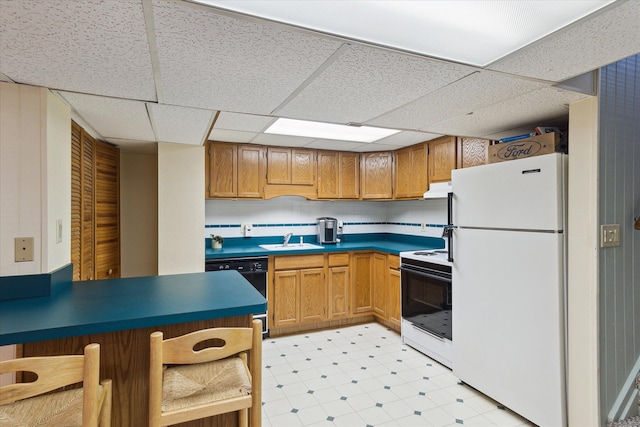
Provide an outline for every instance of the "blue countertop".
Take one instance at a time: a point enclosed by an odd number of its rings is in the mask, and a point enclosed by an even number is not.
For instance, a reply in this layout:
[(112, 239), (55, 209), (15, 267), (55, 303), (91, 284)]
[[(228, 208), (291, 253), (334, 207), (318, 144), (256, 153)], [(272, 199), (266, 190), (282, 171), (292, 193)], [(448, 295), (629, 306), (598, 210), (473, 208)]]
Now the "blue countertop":
[(51, 296), (0, 301), (0, 345), (23, 343), (140, 328), (259, 313), (266, 311), (266, 301), (258, 291), (236, 271), (213, 272), (74, 282), (65, 289)]
[[(282, 243), (282, 238), (262, 238), (258, 237), (240, 238), (232, 238), (226, 239), (222, 249), (210, 249), (210, 239), (206, 239), (205, 259), (212, 259), (258, 256), (295, 255), (330, 252), (369, 251), (374, 251), (397, 255), (401, 252), (408, 251), (430, 249), (439, 249), (444, 247), (444, 240), (439, 238), (401, 235), (386, 233), (371, 233), (373, 234), (349, 235), (343, 236), (342, 242), (335, 244), (324, 244), (322, 248), (299, 250), (268, 250), (261, 248), (259, 244), (276, 243)], [(305, 242), (317, 244), (315, 236), (303, 236)], [(299, 242), (299, 236), (294, 236), (291, 240), (292, 247)]]

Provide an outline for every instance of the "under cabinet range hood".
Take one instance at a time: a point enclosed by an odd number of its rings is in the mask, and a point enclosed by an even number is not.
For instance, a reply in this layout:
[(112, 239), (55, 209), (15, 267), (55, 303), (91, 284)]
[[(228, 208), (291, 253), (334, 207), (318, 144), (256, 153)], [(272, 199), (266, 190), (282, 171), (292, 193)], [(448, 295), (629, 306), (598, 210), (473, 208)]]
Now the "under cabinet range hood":
[(451, 182), (441, 182), (439, 183), (431, 183), (427, 192), (424, 193), (423, 197), (426, 199), (447, 198), (448, 193), (452, 192), (452, 186)]

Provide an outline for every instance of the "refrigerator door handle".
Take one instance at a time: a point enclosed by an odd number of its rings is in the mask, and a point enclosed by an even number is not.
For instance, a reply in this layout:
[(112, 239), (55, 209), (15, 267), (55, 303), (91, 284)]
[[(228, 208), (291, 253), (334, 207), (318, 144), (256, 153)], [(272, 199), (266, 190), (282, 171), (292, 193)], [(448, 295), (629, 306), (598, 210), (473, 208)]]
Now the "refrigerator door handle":
[(449, 192), (447, 196), (448, 218), (448, 223), (443, 233), (443, 239), (446, 233), (447, 242), (448, 254), (448, 262), (454, 262), (453, 253), (453, 229), (457, 227), (453, 223), (453, 193)]

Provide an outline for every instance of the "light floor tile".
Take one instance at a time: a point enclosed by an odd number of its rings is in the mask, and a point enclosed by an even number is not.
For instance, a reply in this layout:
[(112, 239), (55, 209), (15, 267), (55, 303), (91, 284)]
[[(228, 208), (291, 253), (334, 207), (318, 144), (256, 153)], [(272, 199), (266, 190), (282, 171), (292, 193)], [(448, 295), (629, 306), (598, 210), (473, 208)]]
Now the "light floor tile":
[(402, 343), (399, 335), (376, 323), (267, 339), (263, 343), (263, 426), (268, 427), (327, 426), (335, 427), (384, 426), (421, 427), (447, 426), (504, 427), (534, 426), (508, 409), (499, 409), (499, 404), (458, 380), (449, 369)]

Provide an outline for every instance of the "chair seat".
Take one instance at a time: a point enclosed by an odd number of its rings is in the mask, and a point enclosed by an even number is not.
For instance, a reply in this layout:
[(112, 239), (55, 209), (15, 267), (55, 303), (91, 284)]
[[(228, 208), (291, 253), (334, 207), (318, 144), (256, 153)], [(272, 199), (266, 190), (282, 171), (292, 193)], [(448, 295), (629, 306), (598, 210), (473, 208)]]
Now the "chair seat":
[[(83, 390), (80, 388), (46, 394), (8, 404), (0, 405), (0, 426), (5, 427), (22, 427), (27, 426), (50, 427), (69, 427), (82, 426), (83, 397)], [(103, 387), (99, 385), (99, 395), (102, 396), (103, 391)]]
[(166, 412), (232, 398), (251, 396), (251, 382), (246, 365), (238, 356), (232, 358), (217, 360), (200, 364), (182, 365), (166, 368), (163, 374), (162, 397), (162, 411)]

